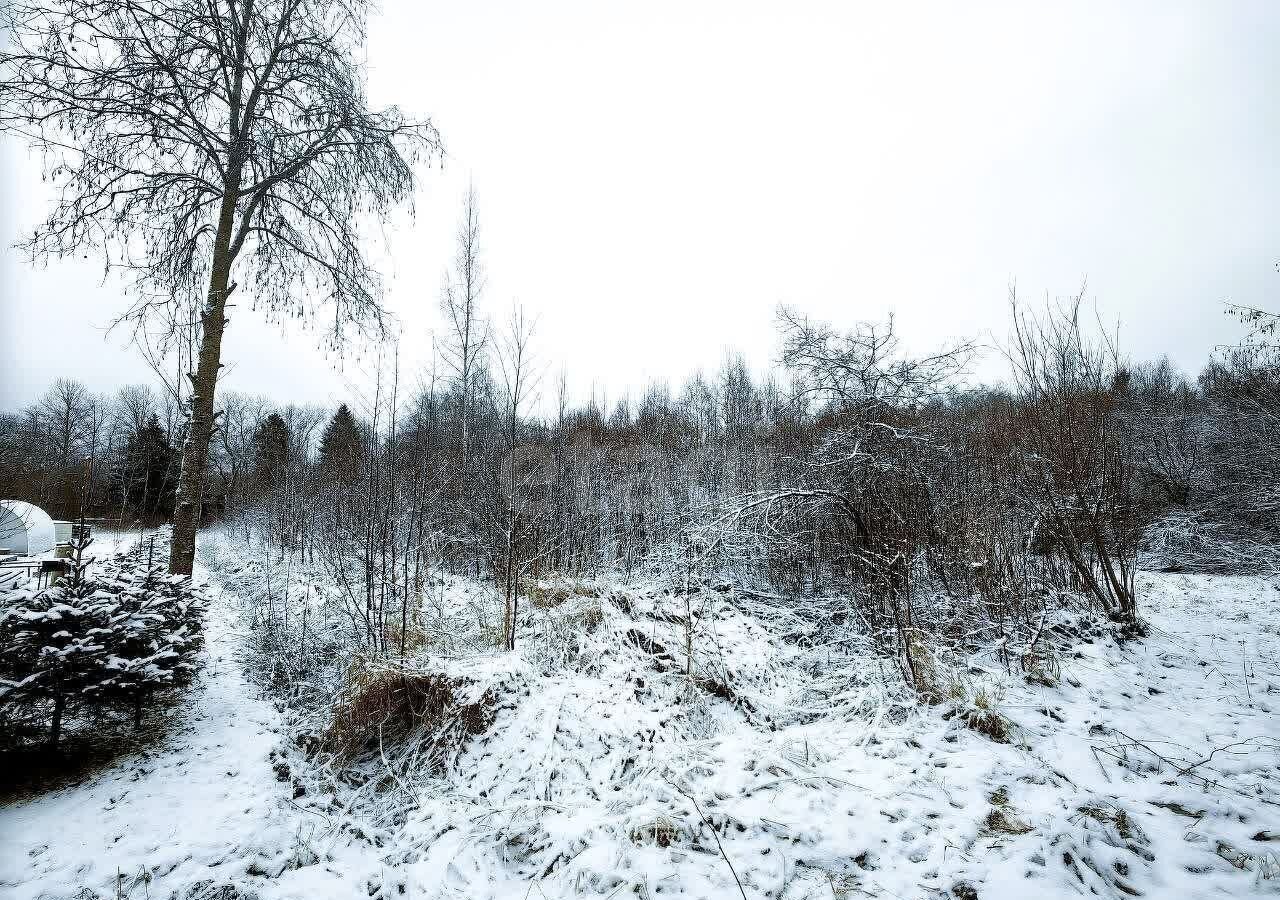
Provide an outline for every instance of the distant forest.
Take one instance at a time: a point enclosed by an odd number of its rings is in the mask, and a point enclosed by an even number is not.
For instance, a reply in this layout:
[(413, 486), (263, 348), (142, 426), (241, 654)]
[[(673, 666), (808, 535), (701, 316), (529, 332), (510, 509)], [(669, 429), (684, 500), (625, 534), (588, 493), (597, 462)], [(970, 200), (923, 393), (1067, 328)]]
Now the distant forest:
[[(963, 377), (975, 348), (961, 344), (920, 359), (902, 354), (892, 323), (864, 324), (846, 332), (783, 309), (779, 312), (780, 365), (761, 381), (740, 357), (729, 357), (715, 376), (693, 375), (676, 392), (657, 382), (633, 399), (571, 407), (564, 382), (542, 384), (526, 322), (493, 329), (470, 304), (450, 310), (457, 328), (438, 368), (407, 391), (403, 374), (384, 370), (372, 399), (361, 407), (276, 406), (263, 397), (221, 394), (203, 517), (254, 532), (279, 550), (379, 574), (359, 603), (382, 621), (435, 569), (491, 579), (514, 606), (522, 577), (550, 572), (692, 575), (798, 594), (842, 592), (867, 599), (859, 611), (874, 630), (893, 629), (903, 598), (944, 595), (1005, 603), (1051, 584), (1085, 593), (1116, 617), (1132, 617), (1139, 553), (1150, 563), (1231, 572), (1244, 552), (1264, 567), (1278, 541), (1280, 462), (1273, 453), (1280, 416), (1280, 368), (1257, 347), (1220, 354), (1192, 382), (1163, 361), (1132, 364), (1104, 337), (1078, 299), (1033, 314), (1014, 303), (1007, 384), (967, 387)], [(74, 381), (58, 380), (37, 404), (0, 418), (0, 495), (36, 502), (57, 517), (92, 516), (126, 523), (163, 521), (172, 511), (185, 420), (174, 394), (135, 384), (105, 397)], [(534, 396), (549, 400), (550, 416), (532, 414)]]

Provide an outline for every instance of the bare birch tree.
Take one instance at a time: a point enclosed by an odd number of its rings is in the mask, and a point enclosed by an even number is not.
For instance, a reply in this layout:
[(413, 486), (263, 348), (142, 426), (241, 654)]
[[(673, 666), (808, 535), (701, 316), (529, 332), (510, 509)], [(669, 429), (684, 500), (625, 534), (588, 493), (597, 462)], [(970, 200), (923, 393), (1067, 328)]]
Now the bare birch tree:
[(503, 579), (505, 592), (504, 615), (504, 645), (509, 651), (515, 648), (520, 578), (522, 574), (521, 545), (527, 525), (524, 499), (528, 486), (520, 459), (520, 429), (528, 407), (536, 397), (539, 382), (531, 352), (534, 324), (519, 306), (514, 306), (506, 330), (502, 337), (498, 360), (503, 382), (502, 419), (506, 448), (503, 482)]
[(441, 306), (449, 333), (448, 340), (441, 348), (442, 357), (454, 376), (460, 395), (460, 434), (463, 476), (469, 471), (472, 415), (477, 372), (488, 342), (488, 327), (478, 307), (485, 285), (485, 273), (480, 257), (478, 205), (473, 185), (466, 194), (462, 218), (458, 230), (454, 273), (445, 277)]
[(383, 217), (413, 194), (413, 161), (438, 150), (438, 135), (429, 123), (409, 121), (397, 109), (369, 110), (359, 61), (368, 3), (360, 0), (21, 0), (0, 9), (11, 43), (0, 55), (0, 130), (23, 137), (45, 154), (46, 167), (59, 195), (49, 218), (24, 245), (34, 259), (92, 252), (136, 278), (136, 298), (122, 318), (139, 325), (157, 315), (199, 330), (174, 528), (170, 570), (190, 573), (215, 415), (215, 394), (230, 298), (241, 282), (254, 307), (275, 318), (320, 322), (330, 346), (340, 350), (349, 327), (377, 334), (382, 330), (381, 286), (361, 239), (360, 219)]

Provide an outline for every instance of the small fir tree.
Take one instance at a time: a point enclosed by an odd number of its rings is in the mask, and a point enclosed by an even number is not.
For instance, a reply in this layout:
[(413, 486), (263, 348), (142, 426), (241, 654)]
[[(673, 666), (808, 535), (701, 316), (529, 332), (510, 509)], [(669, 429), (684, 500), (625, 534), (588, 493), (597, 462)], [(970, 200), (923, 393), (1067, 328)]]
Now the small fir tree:
[(146, 702), (163, 691), (185, 684), (196, 670), (197, 653), (202, 645), (206, 600), (187, 576), (163, 574), (163, 558), (148, 563), (146, 550), (139, 544), (132, 552), (103, 563), (92, 578), (86, 571), (92, 561), (83, 555), (91, 540), (83, 532), (74, 540), (71, 574), (63, 582), (41, 590), (19, 589), (0, 596), (0, 705), (7, 720), (47, 720), (49, 744), (58, 745), (68, 713), (83, 709), (128, 709), (139, 725)]

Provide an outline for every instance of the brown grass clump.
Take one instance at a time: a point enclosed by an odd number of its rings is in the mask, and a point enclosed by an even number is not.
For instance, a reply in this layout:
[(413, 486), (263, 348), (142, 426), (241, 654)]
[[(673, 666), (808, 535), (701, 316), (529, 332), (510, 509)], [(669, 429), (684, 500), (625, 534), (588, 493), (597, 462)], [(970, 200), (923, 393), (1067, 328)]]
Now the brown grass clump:
[(653, 843), (662, 848), (669, 847), (679, 839), (680, 830), (677, 824), (665, 816), (661, 816), (652, 822), (633, 828), (630, 835), (633, 842), (638, 844)]
[(458, 690), (462, 685), (441, 674), (374, 665), (357, 659), (349, 673), (346, 688), (334, 706), (332, 719), (324, 738), (324, 746), (340, 758), (352, 759), (379, 751), (380, 747), (401, 742), (415, 734), (442, 750), (459, 749), (469, 737), (486, 731), (493, 722), (495, 699), (488, 691), (476, 703), (459, 702)]
[(723, 700), (734, 702), (738, 699), (736, 694), (727, 682), (713, 677), (695, 676), (694, 680), (697, 685), (709, 694)]
[[(430, 638), (420, 622), (409, 621), (403, 632), (403, 649), (406, 654), (413, 654), (427, 649), (430, 644)], [(387, 624), (384, 630), (384, 645), (399, 653), (402, 646), (402, 630), (399, 622), (393, 622)]]
[(1019, 819), (1004, 808), (993, 807), (983, 821), (987, 832), (1012, 835), (1021, 835), (1029, 833), (1033, 830), (1029, 824)]
[(968, 684), (957, 678), (948, 686), (948, 694), (954, 706), (943, 718), (949, 718), (953, 715), (971, 729), (998, 743), (1010, 743), (1014, 728), (1013, 723), (997, 710), (998, 697), (989, 692), (985, 686)]
[(1104, 825), (1114, 826), (1121, 839), (1129, 840), (1139, 839), (1145, 841), (1147, 837), (1123, 809), (1102, 803), (1089, 803), (1079, 807), (1077, 812)]
[(1053, 688), (1059, 681), (1061, 674), (1059, 663), (1053, 656), (1047, 653), (1028, 653), (1021, 658), (1021, 665), (1027, 682)]
[(1010, 795), (1007, 787), (1001, 786), (989, 794), (988, 798), (992, 806), (983, 823), (986, 831), (993, 834), (1020, 835), (1027, 834), (1033, 830), (1031, 825), (1017, 818), (1010, 806)]
[(995, 743), (1010, 743), (1012, 723), (996, 710), (976, 704), (972, 707), (962, 712), (960, 717), (970, 729), (984, 735)]
[(930, 705), (935, 705), (945, 700), (946, 694), (943, 682), (933, 658), (914, 631), (908, 630), (902, 634), (904, 644), (902, 654), (901, 666), (905, 680), (924, 702)]
[(595, 587), (579, 580), (559, 580), (539, 581), (528, 579), (520, 582), (520, 590), (522, 597), (527, 598), (532, 607), (545, 610), (557, 607), (567, 600), (577, 597), (599, 597), (599, 590)]

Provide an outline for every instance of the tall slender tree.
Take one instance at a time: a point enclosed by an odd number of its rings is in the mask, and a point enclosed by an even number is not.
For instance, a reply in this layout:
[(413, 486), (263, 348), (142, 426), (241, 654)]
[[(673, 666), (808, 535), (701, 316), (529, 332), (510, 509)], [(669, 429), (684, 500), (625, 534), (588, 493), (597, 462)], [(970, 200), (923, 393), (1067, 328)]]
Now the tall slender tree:
[(525, 526), (525, 485), (522, 480), (519, 456), (521, 418), (527, 414), (526, 407), (535, 399), (539, 378), (535, 371), (531, 352), (534, 324), (517, 304), (512, 310), (507, 330), (502, 337), (498, 360), (503, 382), (503, 407), (501, 414), (505, 439), (505, 462), (503, 475), (502, 551), (503, 581), (505, 590), (504, 641), (506, 649), (515, 650), (519, 596), (519, 580), (522, 573), (519, 552)]
[(442, 347), (442, 357), (454, 375), (460, 399), (460, 437), (464, 479), (469, 472), (472, 423), (477, 380), (489, 338), (488, 326), (479, 306), (486, 279), (480, 254), (478, 206), (474, 186), (470, 186), (465, 198), (462, 218), (458, 227), (454, 274), (445, 276), (441, 305), (448, 331), (448, 339)]
[(136, 300), (122, 318), (138, 326), (159, 320), (173, 339), (197, 344), (170, 560), (172, 572), (190, 573), (215, 415), (215, 395), (231, 297), (241, 281), (254, 307), (281, 318), (323, 321), (328, 344), (340, 349), (350, 327), (377, 334), (383, 329), (380, 282), (361, 243), (361, 220), (380, 219), (413, 194), (413, 161), (438, 151), (438, 135), (430, 123), (407, 120), (397, 109), (371, 110), (366, 100), (360, 59), (365, 37), (367, 0), (17, 0), (0, 6), (0, 27), (9, 33), (9, 48), (0, 52), (0, 130), (24, 137), (44, 154), (49, 175), (60, 193), (49, 218), (25, 244), (35, 259), (92, 251), (136, 277)]

